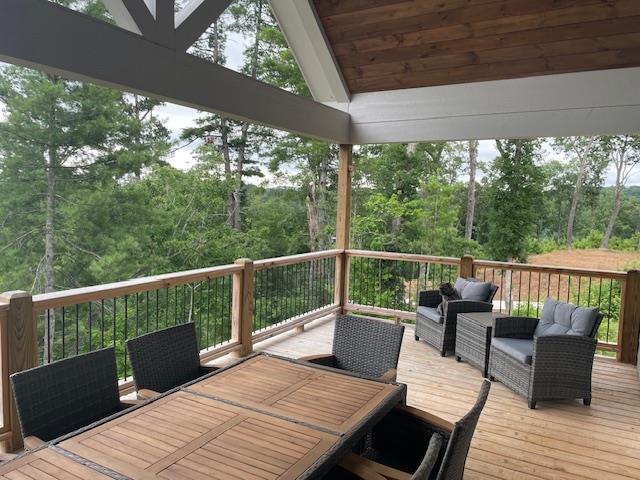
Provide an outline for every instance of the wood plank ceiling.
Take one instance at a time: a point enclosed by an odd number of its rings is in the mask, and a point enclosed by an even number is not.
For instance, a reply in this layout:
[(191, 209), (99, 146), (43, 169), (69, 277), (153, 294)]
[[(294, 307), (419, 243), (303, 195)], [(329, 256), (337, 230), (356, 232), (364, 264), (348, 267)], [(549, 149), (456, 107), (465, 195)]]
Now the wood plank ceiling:
[(640, 66), (640, 0), (313, 0), (320, 19), (350, 91), (354, 93), (514, 78), (560, 73)]

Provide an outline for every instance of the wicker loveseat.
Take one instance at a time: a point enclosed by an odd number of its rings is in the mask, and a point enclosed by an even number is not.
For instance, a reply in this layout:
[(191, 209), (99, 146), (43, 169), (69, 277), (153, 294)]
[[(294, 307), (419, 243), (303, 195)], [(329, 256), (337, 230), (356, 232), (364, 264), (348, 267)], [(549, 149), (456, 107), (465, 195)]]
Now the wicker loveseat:
[(591, 403), (591, 378), (594, 356), (597, 343), (596, 337), (603, 315), (595, 308), (584, 308), (546, 298), (540, 319), (524, 317), (505, 317), (496, 319), (491, 347), (489, 366), (489, 375), (492, 380), (498, 380), (519, 394), (527, 398), (529, 408), (534, 409), (538, 400), (557, 399), (583, 399), (585, 406)]
[(471, 278), (465, 279), (459, 277), (453, 285), (463, 299), (448, 301), (442, 315), (438, 312), (437, 307), (443, 301), (439, 290), (429, 290), (420, 292), (416, 315), (415, 340), (424, 340), (438, 349), (443, 357), (450, 352), (454, 352), (455, 348), (457, 316), (459, 313), (474, 312), (491, 312), (493, 308), (492, 301), (499, 287), (489, 282), (484, 282)]

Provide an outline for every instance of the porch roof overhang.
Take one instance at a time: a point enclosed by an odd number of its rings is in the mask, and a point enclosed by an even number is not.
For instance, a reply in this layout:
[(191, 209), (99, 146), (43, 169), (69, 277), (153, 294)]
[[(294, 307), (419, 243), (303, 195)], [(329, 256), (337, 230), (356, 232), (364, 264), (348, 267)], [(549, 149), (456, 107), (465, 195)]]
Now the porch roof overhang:
[[(44, 0), (0, 0), (0, 60), (71, 78), (88, 81), (296, 133), (343, 144), (384, 143), (441, 140), (635, 133), (640, 131), (640, 9), (637, 3), (619, 0), (575, 2), (524, 2), (517, 0), (380, 1), (376, 0), (269, 0), (273, 10), (315, 99), (305, 99), (190, 55), (185, 51), (232, 1), (228, 0), (193, 0), (173, 19), (173, 0), (104, 0), (118, 26), (108, 24)], [(625, 29), (614, 39), (589, 38), (574, 48), (596, 48), (595, 54), (584, 54), (568, 68), (562, 68), (545, 58), (548, 47), (532, 65), (520, 62), (516, 73), (509, 69), (519, 61), (511, 58), (494, 67), (477, 69), (478, 53), (464, 52), (454, 58), (461, 63), (449, 82), (444, 74), (451, 56), (435, 56), (421, 63), (432, 43), (418, 45), (414, 53), (402, 46), (401, 29), (438, 37), (462, 25), (474, 25), (472, 14), (483, 20), (493, 10), (499, 21), (525, 17), (529, 25), (544, 24), (559, 11), (571, 24), (571, 34), (579, 38), (593, 22), (606, 31), (616, 30), (622, 21)], [(363, 37), (378, 42), (394, 38), (398, 44), (385, 47), (385, 56), (401, 51), (405, 62), (379, 65), (379, 57), (359, 54), (358, 59), (346, 59), (344, 40)], [(391, 68), (388, 81), (379, 75), (373, 83), (358, 80), (368, 75), (362, 66), (349, 66), (360, 61), (372, 61), (377, 68)], [(474, 48), (475, 32), (462, 30), (466, 46)], [(347, 21), (359, 10), (368, 12), (360, 24)], [(534, 56), (538, 44), (524, 42), (521, 47)], [(630, 48), (617, 48), (628, 39)], [(540, 64), (554, 67), (535, 71)], [(566, 28), (555, 20), (554, 28)], [(377, 32), (389, 32), (378, 39)], [(572, 50), (572, 42), (562, 48)], [(381, 91), (371, 91), (377, 84)]]

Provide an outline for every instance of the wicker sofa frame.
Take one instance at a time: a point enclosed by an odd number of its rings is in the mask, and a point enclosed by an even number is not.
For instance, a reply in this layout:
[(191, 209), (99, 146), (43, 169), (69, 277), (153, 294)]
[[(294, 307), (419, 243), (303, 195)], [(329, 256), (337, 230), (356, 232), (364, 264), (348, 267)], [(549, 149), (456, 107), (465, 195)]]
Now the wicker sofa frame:
[(533, 355), (531, 365), (521, 362), (497, 348), (491, 348), (489, 364), (490, 380), (497, 380), (527, 399), (529, 408), (535, 409), (537, 401), (557, 399), (582, 399), (584, 404), (588, 406), (591, 402), (592, 369), (597, 342), (596, 337), (603, 315), (599, 313), (590, 336), (568, 335), (548, 335), (534, 338), (534, 333), (539, 320), (535, 318), (523, 317), (504, 317), (495, 319), (494, 337), (503, 337), (523, 339), (531, 339), (533, 343)]
[[(446, 306), (442, 319), (442, 323), (438, 323), (421, 315), (419, 311), (416, 312), (415, 341), (422, 340), (435, 347), (436, 347), (443, 357), (455, 351), (457, 319), (458, 313), (479, 312), (491, 312), (493, 309), (493, 299), (497, 291), (498, 287), (493, 284), (487, 301), (455, 300), (447, 302)], [(435, 308), (441, 303), (442, 297), (439, 290), (428, 290), (419, 292), (418, 306), (422, 306)]]

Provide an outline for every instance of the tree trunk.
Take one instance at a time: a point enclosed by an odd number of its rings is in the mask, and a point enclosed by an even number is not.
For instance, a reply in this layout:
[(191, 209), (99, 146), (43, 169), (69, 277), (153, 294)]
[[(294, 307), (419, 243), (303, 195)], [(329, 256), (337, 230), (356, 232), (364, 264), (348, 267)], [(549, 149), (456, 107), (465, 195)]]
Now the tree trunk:
[(320, 231), (319, 218), (316, 194), (316, 187), (314, 182), (311, 182), (308, 187), (306, 202), (307, 208), (308, 229), (309, 235), (309, 246), (311, 251), (316, 251), (320, 250)]
[(472, 237), (476, 200), (475, 195), (475, 186), (477, 165), (478, 147), (478, 140), (472, 140), (468, 142), (469, 160), (469, 175), (467, 207), (465, 226), (465, 239), (470, 241)]
[(228, 133), (227, 119), (221, 116), (221, 148), (223, 157), (225, 181), (228, 189), (226, 201), (227, 220), (226, 223), (233, 228), (234, 225), (234, 192), (231, 187), (233, 180)]
[(610, 219), (602, 241), (601, 248), (605, 249), (609, 248), (609, 242), (612, 235), (613, 231), (621, 206), (622, 195), (623, 185), (621, 185), (619, 181), (616, 182), (615, 192), (614, 205)]
[[(55, 274), (54, 270), (55, 248), (55, 222), (56, 200), (56, 173), (55, 168), (57, 164), (57, 153), (54, 146), (49, 146), (46, 162), (47, 184), (45, 226), (45, 245), (44, 268), (44, 292), (49, 293), (55, 291)], [(45, 323), (44, 330), (43, 363), (47, 363), (49, 359), (53, 359), (53, 347), (55, 331), (55, 310), (52, 309)]]
[[(235, 187), (233, 193), (233, 228), (239, 231), (242, 227), (242, 219), (241, 212), (243, 189), (244, 166), (246, 159), (246, 152), (248, 139), (249, 123), (242, 123), (241, 128), (241, 134), (238, 146), (238, 154), (236, 163), (235, 178)], [(257, 79), (260, 41), (260, 33), (262, 26), (263, 0), (258, 0), (256, 11), (256, 19), (255, 38), (252, 50), (249, 78)]]
[(326, 234), (327, 218), (326, 208), (327, 206), (327, 194), (329, 171), (330, 159), (328, 156), (321, 159), (319, 177), (317, 192), (317, 203), (316, 205), (318, 221), (318, 239), (319, 241), (318, 246), (319, 250), (323, 250), (329, 248), (330, 242)]

